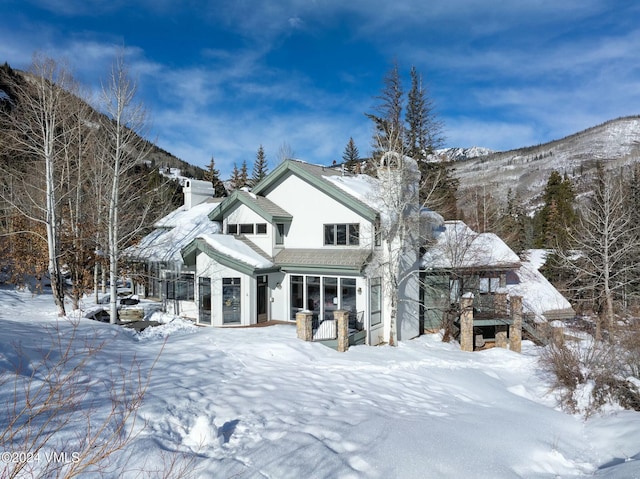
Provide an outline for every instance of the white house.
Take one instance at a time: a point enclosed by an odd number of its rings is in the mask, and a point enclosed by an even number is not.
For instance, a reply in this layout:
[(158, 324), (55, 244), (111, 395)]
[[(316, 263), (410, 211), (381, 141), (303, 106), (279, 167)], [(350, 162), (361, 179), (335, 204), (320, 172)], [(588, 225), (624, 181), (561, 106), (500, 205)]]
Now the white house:
[(286, 160), (250, 191), (236, 190), (227, 198), (202, 201), (206, 195), (195, 198), (193, 192), (185, 188), (185, 206), (164, 218), (130, 255), (156, 264), (164, 276), (163, 300), (168, 311), (194, 319), (198, 324), (222, 327), (245, 326), (272, 320), (295, 321), (297, 311), (308, 310), (312, 312), (317, 333), (327, 330), (321, 324), (332, 321), (334, 310), (349, 310), (351, 332), (355, 341), (377, 344), (388, 339), (391, 332), (398, 341), (419, 335), (417, 251), (401, 267), (402, 304), (397, 305), (397, 325), (391, 322), (392, 305), (384, 277), (375, 267), (388, 249), (378, 230), (382, 215), (376, 197), (380, 192), (380, 181), (365, 175), (354, 175), (294, 160)]

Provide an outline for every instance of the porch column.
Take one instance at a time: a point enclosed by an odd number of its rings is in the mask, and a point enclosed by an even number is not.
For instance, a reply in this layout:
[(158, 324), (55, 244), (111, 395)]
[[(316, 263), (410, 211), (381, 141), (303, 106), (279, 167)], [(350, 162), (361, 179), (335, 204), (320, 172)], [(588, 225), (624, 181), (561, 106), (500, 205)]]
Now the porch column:
[(522, 305), (522, 296), (510, 296), (511, 312), (511, 317), (513, 322), (510, 326), (509, 334), (510, 338), (510, 350), (517, 352), (521, 352), (522, 334), (522, 324), (523, 320)]
[(346, 352), (349, 348), (349, 333), (348, 329), (349, 323), (349, 312), (344, 310), (335, 310), (333, 313), (337, 328), (337, 352)]
[(473, 301), (474, 297), (472, 293), (466, 293), (461, 300), (460, 331), (460, 342), (461, 350), (466, 351), (473, 351), (474, 347), (473, 322)]
[(507, 331), (506, 326), (496, 326), (495, 342), (495, 346), (499, 348), (507, 348)]
[(495, 293), (494, 298), (494, 311), (497, 318), (508, 318), (507, 298), (508, 292), (507, 294), (506, 290), (500, 289)]
[(296, 315), (297, 337), (302, 340), (307, 341), (312, 341), (313, 337), (312, 328), (312, 324), (313, 312), (306, 310), (297, 312)]

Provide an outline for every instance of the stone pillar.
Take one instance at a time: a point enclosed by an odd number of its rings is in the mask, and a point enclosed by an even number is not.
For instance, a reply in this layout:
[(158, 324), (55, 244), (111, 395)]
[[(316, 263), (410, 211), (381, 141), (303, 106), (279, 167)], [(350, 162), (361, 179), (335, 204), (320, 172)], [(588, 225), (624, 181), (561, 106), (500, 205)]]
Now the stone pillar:
[(474, 347), (473, 320), (473, 300), (474, 298), (472, 293), (466, 293), (461, 300), (460, 331), (460, 342), (461, 350), (466, 351), (473, 351)]
[(304, 311), (300, 311), (296, 314), (297, 336), (298, 338), (305, 341), (312, 341), (313, 337), (312, 327), (312, 323), (313, 313), (307, 310), (302, 310)]
[(497, 326), (496, 328), (495, 345), (496, 347), (503, 348), (507, 349), (507, 332), (506, 327), (501, 327)]
[(336, 323), (337, 331), (337, 352), (346, 352), (349, 348), (349, 312), (345, 310), (336, 310), (333, 312)]
[(522, 297), (518, 296), (510, 296), (511, 310), (511, 317), (513, 322), (510, 326), (509, 334), (510, 338), (510, 350), (517, 352), (521, 352), (523, 312), (522, 307)]
[(507, 297), (508, 293), (504, 290), (500, 290), (494, 294), (494, 310), (496, 317), (501, 318), (508, 318), (507, 301)]
[(556, 327), (552, 326), (551, 329), (552, 333), (552, 337), (554, 344), (559, 345), (563, 345), (564, 343), (564, 329), (562, 326)]

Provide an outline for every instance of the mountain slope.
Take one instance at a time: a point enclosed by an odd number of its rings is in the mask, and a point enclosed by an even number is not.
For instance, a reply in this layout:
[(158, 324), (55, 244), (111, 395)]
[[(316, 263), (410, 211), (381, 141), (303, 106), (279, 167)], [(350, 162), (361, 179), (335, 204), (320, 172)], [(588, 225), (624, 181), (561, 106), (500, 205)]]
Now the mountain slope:
[(567, 174), (574, 182), (578, 191), (582, 191), (594, 170), (596, 161), (601, 159), (608, 170), (633, 163), (640, 158), (640, 117), (625, 117), (612, 120), (561, 139), (540, 145), (503, 152), (492, 153), (463, 161), (455, 162), (455, 175), (460, 181), (460, 194), (480, 186), (497, 198), (505, 199), (509, 189), (518, 193), (524, 201), (533, 206), (542, 191), (551, 171), (556, 170), (563, 174)]

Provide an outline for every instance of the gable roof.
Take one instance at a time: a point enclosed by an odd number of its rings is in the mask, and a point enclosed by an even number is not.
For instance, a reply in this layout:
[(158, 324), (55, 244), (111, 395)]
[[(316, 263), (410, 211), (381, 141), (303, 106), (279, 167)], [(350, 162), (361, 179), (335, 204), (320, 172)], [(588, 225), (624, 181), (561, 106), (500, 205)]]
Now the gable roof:
[(427, 269), (437, 270), (466, 269), (512, 269), (520, 267), (520, 258), (503, 240), (493, 233), (477, 233), (470, 228), (462, 221), (456, 220), (454, 221), (445, 221), (443, 226), (435, 229), (435, 243), (427, 249), (422, 259), (422, 268)]
[(340, 177), (344, 173), (325, 167), (311, 164), (296, 160), (285, 160), (260, 182), (253, 189), (253, 193), (259, 196), (264, 196), (284, 180), (291, 175), (295, 175), (335, 200), (341, 203), (354, 211), (364, 218), (373, 222), (376, 218), (378, 214), (375, 208), (360, 199), (345, 188), (341, 188), (333, 182), (328, 180), (333, 177)]
[(270, 270), (275, 269), (274, 264), (271, 259), (258, 252), (258, 250), (239, 238), (230, 235), (214, 234), (204, 234), (199, 236), (182, 249), (182, 255), (186, 264), (191, 265), (195, 264), (195, 258), (198, 252), (203, 252), (219, 263), (230, 268), (248, 275), (252, 275), (258, 271)]
[(228, 197), (215, 209), (209, 215), (209, 219), (216, 221), (222, 221), (225, 216), (239, 205), (245, 205), (267, 221), (271, 223), (278, 221), (292, 221), (292, 216), (282, 208), (263, 196), (259, 196), (249, 192), (240, 190), (236, 190)]
[(187, 209), (183, 205), (156, 222), (154, 230), (143, 238), (138, 244), (127, 248), (124, 252), (125, 256), (133, 259), (160, 262), (173, 262), (182, 263), (181, 250), (199, 235), (220, 233), (220, 224), (208, 219), (208, 214), (218, 206), (219, 201), (208, 201)]

